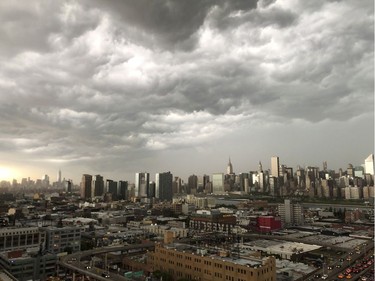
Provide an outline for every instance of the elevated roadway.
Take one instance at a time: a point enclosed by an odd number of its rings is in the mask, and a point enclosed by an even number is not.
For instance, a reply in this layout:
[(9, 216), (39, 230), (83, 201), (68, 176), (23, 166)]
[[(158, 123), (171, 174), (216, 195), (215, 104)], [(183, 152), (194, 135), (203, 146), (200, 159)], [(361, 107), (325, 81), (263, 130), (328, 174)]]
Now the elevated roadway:
[(67, 269), (73, 272), (73, 280), (75, 275), (74, 273), (78, 273), (86, 277), (90, 277), (90, 280), (99, 280), (103, 281), (105, 280), (124, 281), (129, 279), (117, 274), (110, 273), (110, 277), (105, 277), (101, 275), (107, 273), (107, 271), (99, 268), (94, 267), (90, 268), (86, 268), (87, 264), (82, 263), (81, 260), (85, 258), (91, 257), (99, 254), (103, 254), (107, 253), (120, 251), (124, 253), (132, 252), (132, 250), (138, 250), (141, 252), (150, 249), (154, 248), (154, 242), (146, 242), (148, 243), (129, 245), (123, 245), (108, 247), (97, 248), (81, 252), (77, 252), (72, 254), (61, 257), (58, 263), (60, 267)]

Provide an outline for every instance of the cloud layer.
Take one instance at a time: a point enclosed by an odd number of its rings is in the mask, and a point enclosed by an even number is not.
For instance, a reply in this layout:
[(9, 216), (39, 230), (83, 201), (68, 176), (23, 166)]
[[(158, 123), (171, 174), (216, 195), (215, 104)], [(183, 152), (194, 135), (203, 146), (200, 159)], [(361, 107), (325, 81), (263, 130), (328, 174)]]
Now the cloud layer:
[[(292, 164), (327, 160), (320, 147), (338, 145), (334, 140), (337, 136), (348, 139), (348, 125), (359, 131), (362, 150), (346, 154), (354, 159), (333, 155), (332, 161), (359, 161), (373, 151), (373, 111), (374, 107), (373, 62), (373, 2), (352, 1), (154, 1), (86, 1), (31, 1), (0, 2), (0, 131), (2, 163), (24, 163), (40, 167), (40, 171), (62, 167), (74, 178), (85, 172), (100, 173), (119, 178), (140, 170), (156, 172), (170, 170), (176, 174), (211, 172), (211, 168), (224, 170), (228, 155), (237, 155), (243, 172), (257, 164), (261, 150), (267, 162), (269, 155), (277, 154), (284, 155)], [(306, 155), (290, 157), (291, 147), (299, 146), (301, 141), (308, 141), (306, 136), (320, 128), (323, 135), (312, 136), (315, 147), (308, 148), (316, 152), (313, 159), (303, 159)], [(285, 134), (295, 134), (302, 137), (284, 143), (283, 148), (275, 146), (275, 131), (278, 139)], [(349, 143), (343, 138), (339, 145), (343, 151), (348, 149)], [(261, 140), (262, 149), (258, 147), (257, 139)]]

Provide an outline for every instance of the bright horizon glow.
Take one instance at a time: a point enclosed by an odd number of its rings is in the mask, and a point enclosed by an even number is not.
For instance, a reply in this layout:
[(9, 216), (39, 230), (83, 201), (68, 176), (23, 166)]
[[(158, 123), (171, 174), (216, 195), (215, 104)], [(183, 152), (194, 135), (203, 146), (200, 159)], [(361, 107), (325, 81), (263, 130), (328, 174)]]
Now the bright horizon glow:
[(0, 181), (12, 181), (15, 177), (16, 179), (16, 174), (12, 169), (2, 166), (0, 166)]

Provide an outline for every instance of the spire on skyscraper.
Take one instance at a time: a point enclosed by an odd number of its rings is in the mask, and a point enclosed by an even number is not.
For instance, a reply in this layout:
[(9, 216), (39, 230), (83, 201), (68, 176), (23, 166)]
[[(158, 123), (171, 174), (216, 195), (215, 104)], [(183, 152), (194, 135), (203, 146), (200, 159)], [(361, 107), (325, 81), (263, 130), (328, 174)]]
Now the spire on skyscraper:
[(263, 172), (262, 165), (261, 161), (259, 161), (258, 170), (259, 172)]
[(229, 161), (227, 167), (227, 174), (233, 174), (233, 168), (230, 157), (229, 156)]

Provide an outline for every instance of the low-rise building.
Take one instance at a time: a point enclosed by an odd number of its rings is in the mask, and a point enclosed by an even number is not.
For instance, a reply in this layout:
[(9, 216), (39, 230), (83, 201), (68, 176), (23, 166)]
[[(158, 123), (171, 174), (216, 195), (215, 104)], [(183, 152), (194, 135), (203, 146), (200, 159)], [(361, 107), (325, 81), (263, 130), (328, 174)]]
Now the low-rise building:
[(198, 249), (188, 245), (182, 244), (167, 244), (169, 245), (155, 244), (155, 252), (150, 252), (147, 260), (153, 271), (157, 270), (170, 274), (174, 280), (184, 278), (191, 280), (211, 281), (226, 281), (230, 280), (243, 281), (276, 281), (276, 263), (274, 257), (259, 258), (253, 257), (249, 258), (229, 257), (227, 255), (209, 254), (206, 249)]
[(230, 234), (232, 229), (236, 224), (236, 216), (229, 214), (223, 214), (216, 210), (198, 210), (197, 212), (191, 215), (190, 224), (190, 228), (196, 230), (200, 231), (217, 232), (226, 232)]
[(0, 266), (7, 271), (13, 275), (16, 279), (20, 281), (33, 280), (45, 280), (47, 277), (55, 275), (56, 271), (56, 267), (57, 257), (55, 254), (51, 254), (39, 255), (31, 256), (25, 252), (18, 250), (20, 251), (6, 252), (0, 254)]
[(57, 254), (63, 252), (71, 252), (69, 253), (80, 251), (81, 239), (81, 233), (84, 228), (72, 226), (68, 227), (54, 227), (50, 226), (42, 229), (46, 232), (46, 240), (45, 247), (48, 252)]
[(45, 233), (40, 231), (38, 227), (18, 227), (10, 228), (10, 227), (0, 229), (0, 252), (18, 250), (18, 249), (23, 250), (25, 249), (32, 250), (36, 249), (37, 252), (41, 244), (45, 239)]

